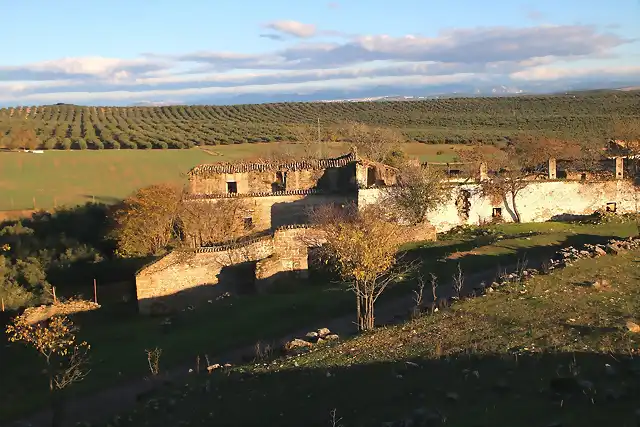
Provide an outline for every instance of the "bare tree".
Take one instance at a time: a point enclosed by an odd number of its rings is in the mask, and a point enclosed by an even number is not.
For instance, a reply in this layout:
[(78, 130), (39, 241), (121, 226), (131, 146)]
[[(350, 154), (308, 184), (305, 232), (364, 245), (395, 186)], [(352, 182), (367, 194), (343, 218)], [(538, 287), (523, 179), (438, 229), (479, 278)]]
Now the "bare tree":
[(341, 208), (330, 206), (322, 206), (313, 213), (313, 221), (320, 230), (324, 231), (326, 243), (322, 248), (322, 254), (327, 264), (333, 267), (343, 281), (356, 296), (356, 310), (359, 330), (364, 331), (374, 329), (374, 305), (381, 294), (394, 282), (407, 273), (412, 266), (398, 259), (398, 250), (402, 242), (405, 231), (402, 227), (392, 222), (385, 221), (383, 211), (380, 206), (373, 204), (359, 210), (355, 203)]
[(456, 298), (460, 299), (464, 286), (464, 275), (462, 271), (460, 263), (458, 263), (456, 272), (453, 276), (452, 279), (453, 279), (452, 283), (453, 289), (455, 293)]
[(427, 213), (446, 203), (451, 197), (451, 190), (445, 185), (444, 174), (436, 168), (410, 165), (405, 165), (398, 176), (397, 185), (387, 188), (385, 197), (388, 204), (397, 215), (404, 221), (412, 225), (416, 225), (425, 221)]

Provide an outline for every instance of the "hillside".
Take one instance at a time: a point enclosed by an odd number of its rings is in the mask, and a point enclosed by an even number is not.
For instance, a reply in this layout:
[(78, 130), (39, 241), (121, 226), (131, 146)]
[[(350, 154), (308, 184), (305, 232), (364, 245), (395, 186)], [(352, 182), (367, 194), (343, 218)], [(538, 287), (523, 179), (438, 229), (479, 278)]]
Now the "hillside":
[(401, 129), (408, 139), (422, 142), (437, 143), (449, 142), (456, 143), (472, 140), (499, 140), (520, 130), (548, 134), (568, 134), (579, 137), (607, 134), (613, 117), (640, 115), (640, 92), (630, 91), (571, 95), (475, 98), (456, 98), (416, 101), (328, 103), (290, 103), (222, 106), (116, 107), (84, 107), (64, 104), (40, 107), (36, 106), (0, 109), (0, 136), (10, 137), (11, 132), (22, 127), (33, 128), (44, 148), (98, 149), (121, 148), (187, 148), (196, 145), (234, 144), (249, 142), (265, 142), (295, 139), (291, 128), (300, 125), (316, 125), (319, 118), (322, 131), (328, 139), (331, 126), (351, 119), (374, 125), (395, 127)]

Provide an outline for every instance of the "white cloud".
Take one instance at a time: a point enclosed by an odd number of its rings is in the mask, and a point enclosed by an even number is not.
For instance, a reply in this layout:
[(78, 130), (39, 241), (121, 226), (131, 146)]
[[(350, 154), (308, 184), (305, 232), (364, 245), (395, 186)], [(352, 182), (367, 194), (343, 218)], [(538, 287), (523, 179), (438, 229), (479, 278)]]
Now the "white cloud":
[[(202, 51), (173, 55), (146, 54), (134, 59), (107, 58), (98, 56), (52, 60), (18, 66), (0, 66), (0, 103), (87, 102), (94, 100), (152, 100), (160, 96), (172, 99), (217, 94), (246, 93), (284, 93), (295, 91), (383, 85), (423, 84), (427, 85), (490, 80), (500, 82), (553, 81), (560, 79), (595, 78), (599, 75), (607, 77), (640, 75), (636, 67), (618, 67), (615, 62), (615, 48), (631, 41), (592, 26), (571, 25), (567, 26), (494, 27), (446, 30), (433, 37), (410, 35), (395, 37), (384, 35), (361, 35), (345, 38), (344, 34), (317, 29), (314, 25), (290, 21), (277, 21), (267, 25), (279, 36), (287, 35), (300, 39), (330, 34), (344, 36), (333, 42), (304, 41), (277, 50), (251, 54), (234, 52)], [(611, 67), (568, 67), (568, 62), (582, 59), (609, 60)]]
[(305, 24), (297, 21), (287, 20), (281, 21), (276, 21), (265, 24), (265, 28), (266, 28), (282, 33), (300, 38), (309, 38), (315, 35), (317, 31), (316, 25), (310, 24)]

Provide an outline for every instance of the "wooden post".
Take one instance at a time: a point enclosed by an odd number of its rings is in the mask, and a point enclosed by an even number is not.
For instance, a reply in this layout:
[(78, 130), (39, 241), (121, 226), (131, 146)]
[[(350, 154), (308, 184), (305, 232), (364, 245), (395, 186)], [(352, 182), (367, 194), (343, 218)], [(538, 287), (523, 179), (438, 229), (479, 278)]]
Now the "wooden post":
[(57, 303), (57, 299), (56, 295), (55, 286), (53, 286), (52, 289), (52, 291), (54, 303)]
[(36, 199), (34, 195), (32, 199), (33, 201), (33, 208), (35, 211), (36, 207)]
[(4, 312), (5, 311), (5, 307), (4, 300), (5, 299), (1, 298), (0, 297), (1, 303), (2, 312)]
[(97, 304), (97, 287), (96, 280), (94, 277), (93, 281), (94, 297), (94, 303)]

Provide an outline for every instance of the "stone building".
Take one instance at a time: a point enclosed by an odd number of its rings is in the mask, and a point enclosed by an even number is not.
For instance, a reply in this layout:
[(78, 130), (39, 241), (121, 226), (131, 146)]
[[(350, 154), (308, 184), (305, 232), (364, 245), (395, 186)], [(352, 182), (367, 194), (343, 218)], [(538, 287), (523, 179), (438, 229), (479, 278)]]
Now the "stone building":
[[(208, 164), (196, 166), (188, 174), (190, 203), (215, 203), (222, 199), (242, 198), (246, 206), (244, 222), (251, 227), (254, 236), (229, 245), (176, 250), (137, 272), (136, 279), (137, 298), (140, 311), (146, 313), (153, 311), (154, 306), (182, 306), (211, 299), (222, 293), (248, 287), (261, 293), (282, 278), (304, 278), (308, 276), (309, 250), (323, 242), (321, 233), (308, 227), (310, 209), (318, 205), (357, 203), (359, 191), (380, 188), (396, 184), (397, 168), (358, 157), (357, 152), (353, 151), (337, 158)], [(435, 239), (435, 228), (427, 224), (415, 230), (413, 238), (417, 240)]]
[[(309, 208), (322, 204), (355, 202), (359, 207), (381, 200), (385, 187), (395, 185), (398, 169), (360, 158), (354, 152), (332, 159), (314, 159), (286, 162), (226, 163), (197, 166), (189, 172), (191, 203), (213, 203), (226, 198), (243, 198), (249, 207), (245, 221), (253, 226), (255, 237), (230, 245), (176, 250), (140, 270), (135, 277), (140, 312), (152, 312), (154, 305), (182, 306), (209, 300), (224, 292), (247, 288), (260, 292), (265, 291), (280, 278), (304, 278), (308, 276), (309, 252), (313, 247), (322, 244), (322, 234), (307, 226)], [(579, 215), (588, 215), (599, 209), (624, 213), (638, 211), (639, 201), (637, 187), (629, 177), (623, 157), (615, 157), (604, 161), (597, 170), (583, 171), (561, 160), (551, 159), (534, 174), (535, 179), (517, 194), (517, 206), (523, 222), (539, 222)], [(482, 196), (480, 181), (491, 180), (494, 174), (481, 164), (478, 173), (471, 179), (449, 173), (450, 200), (427, 215), (426, 225), (412, 230), (414, 240), (434, 240), (437, 232), (445, 232), (458, 225), (477, 225), (497, 220), (514, 221), (515, 217), (511, 201)]]

